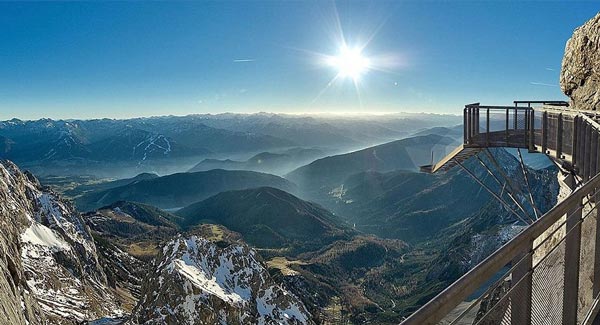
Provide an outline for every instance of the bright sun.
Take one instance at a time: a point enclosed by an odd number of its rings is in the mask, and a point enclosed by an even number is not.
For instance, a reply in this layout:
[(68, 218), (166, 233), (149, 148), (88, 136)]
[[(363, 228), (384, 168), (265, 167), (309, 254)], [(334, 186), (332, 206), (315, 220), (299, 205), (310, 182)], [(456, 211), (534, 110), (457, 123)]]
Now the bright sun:
[(370, 60), (362, 55), (361, 50), (358, 48), (351, 49), (345, 46), (340, 49), (339, 55), (329, 58), (327, 63), (338, 70), (338, 76), (344, 78), (348, 77), (357, 80), (370, 69)]

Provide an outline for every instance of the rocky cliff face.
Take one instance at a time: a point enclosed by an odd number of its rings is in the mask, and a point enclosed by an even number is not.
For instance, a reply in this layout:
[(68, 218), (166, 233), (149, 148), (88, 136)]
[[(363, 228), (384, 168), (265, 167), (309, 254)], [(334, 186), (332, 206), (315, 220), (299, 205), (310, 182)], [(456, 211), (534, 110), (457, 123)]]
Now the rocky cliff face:
[(572, 37), (567, 42), (563, 59), (560, 80), (561, 89), (565, 94), (571, 98), (571, 105), (579, 109), (596, 110), (600, 109), (600, 13), (580, 27), (575, 30)]
[(28, 284), (23, 264), (20, 257), (21, 253), (21, 247), (19, 237), (22, 231), (29, 223), (27, 216), (19, 210), (22, 206), (27, 206), (29, 202), (22, 187), (16, 185), (28, 182), (27, 178), (15, 169), (13, 165), (1, 163), (0, 168), (0, 290), (0, 303), (4, 320), (6, 324), (40, 324), (44, 323), (45, 318)]
[(0, 163), (0, 263), (5, 276), (0, 279), (0, 302), (11, 324), (42, 323), (47, 322), (65, 324), (77, 323), (109, 315), (118, 315), (122, 313), (107, 283), (106, 276), (99, 262), (96, 247), (88, 229), (79, 215), (68, 202), (61, 200), (55, 193), (43, 188), (32, 175), (23, 173), (12, 163), (4, 161)]
[(260, 262), (255, 251), (245, 245), (237, 243), (219, 245), (197, 236), (179, 236), (167, 244), (152, 263), (151, 270), (142, 287), (142, 296), (132, 318), (140, 323), (161, 324), (311, 324), (310, 315), (299, 299), (272, 280), (268, 272)]

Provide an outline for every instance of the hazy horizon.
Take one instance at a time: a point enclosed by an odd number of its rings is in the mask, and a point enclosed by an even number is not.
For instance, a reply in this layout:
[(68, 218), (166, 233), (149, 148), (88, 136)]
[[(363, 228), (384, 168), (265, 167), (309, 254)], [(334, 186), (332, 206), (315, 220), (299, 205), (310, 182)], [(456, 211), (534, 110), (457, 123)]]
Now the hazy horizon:
[(294, 117), (337, 118), (348, 119), (361, 118), (366, 119), (371, 118), (376, 119), (386, 117), (399, 117), (421, 115), (451, 116), (453, 117), (462, 116), (462, 114), (455, 113), (433, 112), (411, 112), (407, 111), (389, 112), (367, 112), (363, 113), (357, 112), (268, 112), (264, 111), (254, 112), (231, 112), (225, 111), (213, 113), (209, 112), (205, 113), (176, 114), (136, 116), (120, 117), (99, 117), (77, 118), (70, 117), (66, 118), (45, 116), (34, 118), (23, 118), (15, 117), (0, 119), (0, 121), (8, 121), (16, 119), (22, 121), (35, 121), (47, 119), (54, 120), (62, 120), (66, 121), (73, 120), (100, 120), (104, 119), (115, 120), (123, 120), (151, 118), (174, 117), (203, 116), (211, 116), (216, 117), (230, 115), (238, 115), (249, 116), (258, 115), (273, 116)]

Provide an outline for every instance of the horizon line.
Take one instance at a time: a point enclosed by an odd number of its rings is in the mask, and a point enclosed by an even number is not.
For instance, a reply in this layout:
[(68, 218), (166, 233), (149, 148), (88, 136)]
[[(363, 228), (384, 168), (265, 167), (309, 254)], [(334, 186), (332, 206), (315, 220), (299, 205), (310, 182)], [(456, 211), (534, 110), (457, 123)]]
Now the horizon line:
[(416, 115), (421, 114), (445, 116), (459, 116), (463, 114), (442, 113), (428, 112), (424, 111), (418, 112), (403, 111), (393, 112), (358, 112), (354, 111), (344, 112), (268, 112), (264, 111), (250, 112), (235, 112), (225, 111), (227, 112), (211, 113), (213, 112), (201, 113), (177, 114), (149, 115), (145, 116), (119, 117), (100, 117), (78, 118), (57, 118), (49, 117), (27, 118), (22, 118), (16, 117), (0, 119), (1, 122), (6, 122), (16, 120), (25, 122), (30, 121), (50, 120), (55, 121), (80, 121), (105, 120), (125, 120), (151, 118), (174, 117), (209, 116), (236, 115), (242, 115), (246, 116), (257, 115), (285, 116), (302, 117), (341, 117), (356, 118), (381, 117), (399, 115)]

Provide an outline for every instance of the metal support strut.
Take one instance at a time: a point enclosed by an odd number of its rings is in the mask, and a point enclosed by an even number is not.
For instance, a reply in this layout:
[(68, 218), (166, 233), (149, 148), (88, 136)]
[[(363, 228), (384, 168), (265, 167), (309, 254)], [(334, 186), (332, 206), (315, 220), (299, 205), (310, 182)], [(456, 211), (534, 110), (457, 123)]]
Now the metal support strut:
[(524, 219), (509, 205), (500, 197), (493, 191), (475, 175), (470, 171), (462, 164), (458, 160), (454, 159), (458, 166), (459, 166), (466, 172), (480, 185), (485, 189), (495, 198), (510, 212), (516, 216), (519, 220), (523, 222), (527, 225), (531, 224), (533, 222), (529, 221), (529, 222)]

